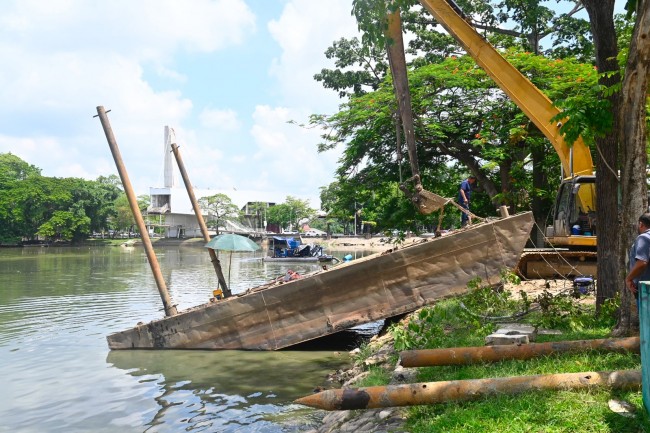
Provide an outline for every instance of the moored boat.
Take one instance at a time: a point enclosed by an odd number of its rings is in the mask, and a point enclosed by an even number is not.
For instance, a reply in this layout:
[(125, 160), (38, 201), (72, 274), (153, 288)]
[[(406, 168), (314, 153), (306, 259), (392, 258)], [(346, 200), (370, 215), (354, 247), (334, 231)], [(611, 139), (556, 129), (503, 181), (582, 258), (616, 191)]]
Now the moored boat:
[(264, 262), (313, 262), (311, 263), (339, 261), (335, 257), (324, 253), (323, 247), (317, 244), (303, 244), (299, 237), (283, 236), (273, 236), (269, 238), (269, 248), (268, 255), (262, 258)]

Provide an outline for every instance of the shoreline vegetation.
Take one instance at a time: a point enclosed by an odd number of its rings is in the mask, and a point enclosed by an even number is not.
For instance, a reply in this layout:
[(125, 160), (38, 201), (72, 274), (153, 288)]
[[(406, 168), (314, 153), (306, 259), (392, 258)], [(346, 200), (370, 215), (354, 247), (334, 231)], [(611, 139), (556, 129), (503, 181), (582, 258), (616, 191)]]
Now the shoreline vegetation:
[[(641, 369), (641, 359), (639, 353), (611, 353), (592, 350), (582, 353), (552, 355), (525, 361), (511, 360), (490, 364), (412, 368), (399, 366), (399, 351), (412, 349), (480, 346), (485, 344), (485, 337), (495, 330), (496, 323), (485, 316), (504, 317), (526, 308), (534, 313), (523, 315), (519, 322), (562, 331), (559, 335), (539, 335), (536, 342), (607, 338), (615, 322), (616, 305), (606, 306), (600, 316), (595, 316), (594, 293), (576, 298), (570, 280), (521, 280), (509, 277), (501, 286), (484, 288), (479, 281), (469, 285), (467, 295), (442, 300), (388, 324), (382, 332), (350, 352), (353, 362), (351, 367), (328, 374), (326, 387), (315, 386), (314, 393), (329, 388), (361, 387), (452, 380), (489, 378), (554, 373)], [(421, 433), (439, 431), (456, 433), (472, 431), (510, 433), (525, 431), (546, 432), (631, 432), (650, 431), (650, 418), (643, 404), (641, 391), (613, 391), (606, 389), (595, 388), (581, 391), (532, 391), (517, 395), (501, 395), (471, 401), (407, 407), (361, 410), (326, 411), (313, 409), (299, 409), (298, 415), (307, 412), (312, 420), (310, 433), (351, 432), (371, 433), (388, 432), (404, 432)], [(399, 242), (377, 236), (369, 239), (360, 237), (331, 239), (303, 238), (304, 243), (317, 243), (330, 251), (367, 251), (376, 253), (424, 241), (421, 237), (410, 237)], [(202, 238), (180, 239), (152, 238), (155, 246), (201, 247), (204, 243)], [(140, 246), (139, 238), (126, 239), (90, 239), (82, 244), (102, 246)]]
[[(393, 239), (376, 235), (372, 238), (356, 237), (345, 237), (328, 239), (317, 237), (302, 238), (303, 243), (315, 243), (324, 247), (325, 250), (332, 251), (368, 251), (373, 253), (386, 251), (389, 249), (404, 247), (415, 243), (422, 242), (425, 238), (414, 236), (404, 239), (404, 241), (395, 243), (395, 239)], [(127, 238), (90, 238), (78, 243), (62, 242), (56, 242), (52, 243), (42, 242), (27, 243), (14, 245), (0, 245), (0, 247), (5, 248), (37, 247), (98, 246), (132, 246), (141, 245), (141, 241), (139, 237)], [(153, 246), (174, 246), (201, 247), (205, 244), (203, 238), (198, 237), (188, 238), (157, 238), (151, 238)]]
[[(595, 297), (593, 293), (576, 297), (572, 285), (562, 280), (519, 281), (511, 279), (496, 287), (469, 284), (467, 294), (442, 300), (409, 314), (384, 328), (384, 332), (349, 353), (355, 362), (349, 369), (338, 371), (328, 376), (329, 388), (356, 388), (414, 383), (493, 378), (558, 373), (574, 373), (590, 371), (641, 370), (640, 353), (618, 353), (593, 350), (544, 356), (527, 360), (506, 360), (494, 363), (413, 368), (403, 368), (399, 362), (399, 352), (403, 350), (483, 346), (488, 335), (497, 329), (499, 321), (486, 319), (488, 315), (497, 318), (513, 315), (523, 308), (531, 311), (516, 322), (535, 326), (535, 343), (608, 338), (615, 321), (616, 304), (605, 305), (601, 315), (595, 315)], [(363, 410), (315, 411), (322, 423), (308, 433), (353, 432), (371, 433), (396, 432), (426, 433), (431, 432), (559, 432), (650, 432), (650, 418), (643, 404), (641, 391), (625, 391), (594, 387), (586, 390), (530, 391), (515, 395), (504, 394), (467, 401), (460, 401), (418, 406)], [(538, 332), (549, 329), (553, 332)]]

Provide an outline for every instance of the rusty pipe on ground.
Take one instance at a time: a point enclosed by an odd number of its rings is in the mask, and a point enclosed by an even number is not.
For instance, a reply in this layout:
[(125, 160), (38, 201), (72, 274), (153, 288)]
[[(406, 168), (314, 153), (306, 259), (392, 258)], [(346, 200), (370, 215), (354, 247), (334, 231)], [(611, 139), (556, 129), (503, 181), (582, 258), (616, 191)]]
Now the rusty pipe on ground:
[[(203, 236), (206, 243), (210, 241), (210, 237), (197, 200), (194, 193), (193, 189), (178, 147), (176, 143), (172, 143), (171, 147), (185, 185), (186, 189)], [(232, 295), (231, 291), (226, 282), (221, 266), (221, 264), (213, 248), (208, 248), (209, 254), (219, 282), (223, 290), (224, 297), (226, 298)]]
[(513, 395), (533, 390), (575, 390), (596, 387), (607, 387), (611, 389), (639, 390), (641, 386), (641, 370), (623, 370), (621, 371), (568, 373), (480, 379), (434, 382), (399, 385), (377, 386), (354, 389), (332, 389), (297, 399), (295, 403), (326, 410), (341, 410), (364, 409), (431, 404), (453, 401), (473, 400), (501, 394)]
[(105, 110), (103, 106), (98, 106), (97, 111), (119, 174), (134, 218), (140, 232), (144, 248), (160, 295), (162, 300), (166, 316), (173, 316), (177, 314), (176, 306), (172, 304), (166, 285), (145, 224), (140, 211), (135, 194), (126, 169), (123, 162), (119, 148), (116, 141)]
[(453, 348), (400, 351), (400, 362), (403, 367), (416, 367), (450, 365), (463, 365), (484, 362), (497, 362), (502, 360), (513, 359), (525, 360), (535, 357), (563, 353), (573, 353), (588, 350), (594, 350), (624, 352), (640, 352), (640, 342), (639, 337), (565, 341), (542, 343), (534, 343), (522, 345), (506, 345), (471, 347), (457, 347)]

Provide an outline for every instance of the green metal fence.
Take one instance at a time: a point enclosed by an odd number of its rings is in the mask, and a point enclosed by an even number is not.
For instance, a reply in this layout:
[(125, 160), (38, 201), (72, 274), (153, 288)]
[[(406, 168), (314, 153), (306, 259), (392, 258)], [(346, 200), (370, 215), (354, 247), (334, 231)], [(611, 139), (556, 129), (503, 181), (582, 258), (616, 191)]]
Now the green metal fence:
[(650, 360), (650, 281), (644, 281), (639, 283), (639, 295), (640, 299), (639, 306), (640, 336), (641, 359), (642, 369), (642, 388), (643, 402), (647, 412), (650, 413), (650, 369), (648, 368)]

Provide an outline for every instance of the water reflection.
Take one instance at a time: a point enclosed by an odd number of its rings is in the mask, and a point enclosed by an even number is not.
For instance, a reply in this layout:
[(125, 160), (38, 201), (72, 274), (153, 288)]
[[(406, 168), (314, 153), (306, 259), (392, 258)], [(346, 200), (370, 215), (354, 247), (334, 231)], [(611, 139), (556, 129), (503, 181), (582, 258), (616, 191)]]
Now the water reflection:
[[(162, 306), (144, 252), (138, 248), (42, 248), (0, 249), (0, 374), (3, 391), (0, 395), (0, 431), (25, 432), (174, 432), (187, 430), (211, 432), (284, 432), (309, 430), (311, 412), (298, 408), (290, 402), (323, 382), (326, 374), (349, 362), (345, 355), (335, 355), (332, 346), (319, 346), (320, 351), (244, 352), (220, 351), (122, 351), (109, 353), (105, 338), (109, 334), (162, 316)], [(205, 249), (168, 247), (155, 250), (173, 300), (183, 309), (207, 302), (218, 281)], [(234, 253), (232, 264), (232, 285), (235, 293), (284, 273), (290, 267), (305, 274), (319, 268), (309, 264), (264, 263), (255, 256)], [(336, 348), (346, 353), (352, 343), (348, 342)], [(338, 344), (344, 342), (342, 335), (330, 337)]]
[[(189, 430), (229, 432), (248, 431), (303, 431), (313, 420), (313, 413), (290, 403), (297, 397), (310, 393), (315, 385), (325, 384), (323, 371), (339, 369), (348, 360), (347, 355), (328, 352), (255, 352), (233, 351), (113, 351), (108, 354), (106, 362), (138, 379), (139, 387), (154, 387), (154, 399), (158, 407), (146, 424), (155, 428), (155, 432)], [(290, 426), (281, 420), (283, 415), (292, 420)]]
[(333, 370), (350, 361), (346, 352), (316, 351), (281, 351), (269, 352), (235, 351), (170, 350), (164, 351), (142, 350), (134, 351), (109, 351), (105, 361), (135, 377), (154, 375), (161, 375), (164, 379), (164, 386), (167, 391), (182, 389), (189, 390), (206, 390), (211, 389), (218, 394), (232, 394), (246, 397), (249, 404), (265, 404), (274, 399), (283, 403), (292, 400), (305, 393), (311, 392), (314, 386), (325, 384), (323, 371)]

